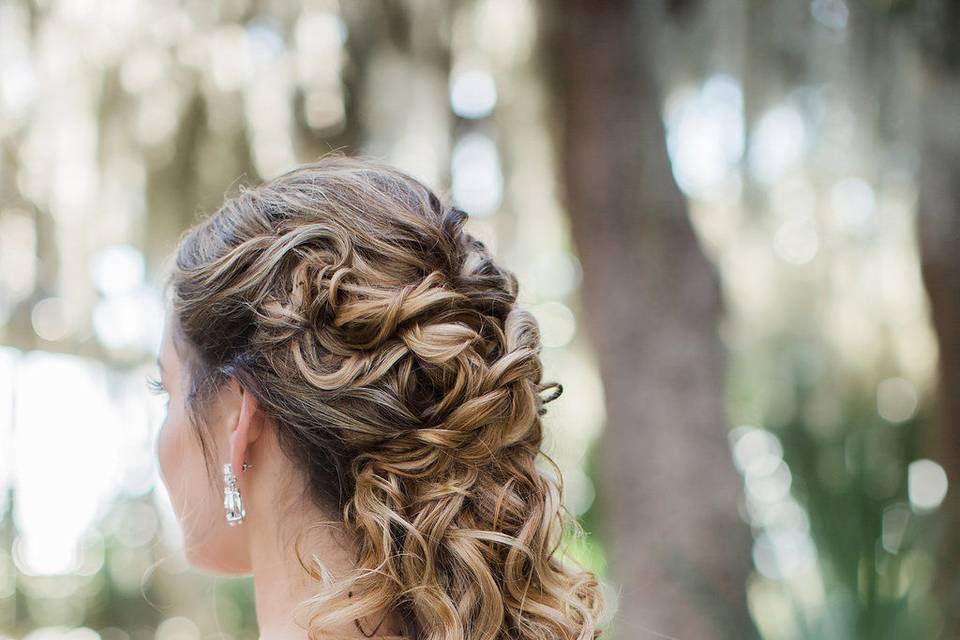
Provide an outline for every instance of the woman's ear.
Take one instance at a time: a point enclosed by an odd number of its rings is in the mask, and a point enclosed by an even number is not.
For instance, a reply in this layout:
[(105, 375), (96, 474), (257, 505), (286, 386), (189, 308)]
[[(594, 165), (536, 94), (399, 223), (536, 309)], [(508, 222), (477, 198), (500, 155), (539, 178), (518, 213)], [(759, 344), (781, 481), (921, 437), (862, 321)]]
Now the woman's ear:
[(252, 445), (261, 435), (263, 428), (262, 416), (259, 410), (259, 405), (255, 395), (241, 385), (234, 379), (231, 384), (235, 386), (240, 399), (240, 408), (238, 417), (235, 424), (231, 426), (232, 431), (230, 435), (231, 443), (231, 463), (235, 474), (240, 474), (243, 470), (242, 465), (250, 457)]

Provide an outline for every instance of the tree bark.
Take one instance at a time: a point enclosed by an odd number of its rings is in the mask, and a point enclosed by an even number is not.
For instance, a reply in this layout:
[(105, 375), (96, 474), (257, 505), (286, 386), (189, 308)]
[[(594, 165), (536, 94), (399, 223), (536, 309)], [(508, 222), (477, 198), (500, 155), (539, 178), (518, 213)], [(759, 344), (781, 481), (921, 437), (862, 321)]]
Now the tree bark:
[(659, 2), (569, 0), (544, 9), (551, 22), (549, 48), (559, 106), (563, 114), (560, 147), (565, 194), (577, 250), (583, 266), (582, 316), (597, 353), (606, 395), (607, 422), (602, 451), (604, 463), (600, 491), (610, 562), (621, 600), (613, 626), (616, 638), (670, 637), (683, 639), (748, 638), (755, 635), (746, 607), (745, 584), (749, 569), (749, 529), (737, 516), (740, 485), (728, 448), (723, 387), (727, 356), (717, 332), (723, 309), (717, 272), (704, 255), (687, 214), (686, 203), (673, 178), (666, 149), (652, 40)]
[(936, 588), (945, 618), (942, 638), (960, 637), (960, 587), (955, 568), (960, 560), (960, 501), (956, 496), (956, 484), (960, 479), (960, 334), (960, 185), (960, 45), (956, 38), (960, 25), (960, 8), (951, 2), (942, 2), (936, 15), (928, 15), (927, 30), (921, 31), (926, 67), (919, 177), (919, 192), (917, 230), (921, 257), (921, 272), (930, 305), (930, 312), (939, 347), (938, 382), (928, 455), (944, 467), (951, 487), (942, 507), (943, 525)]

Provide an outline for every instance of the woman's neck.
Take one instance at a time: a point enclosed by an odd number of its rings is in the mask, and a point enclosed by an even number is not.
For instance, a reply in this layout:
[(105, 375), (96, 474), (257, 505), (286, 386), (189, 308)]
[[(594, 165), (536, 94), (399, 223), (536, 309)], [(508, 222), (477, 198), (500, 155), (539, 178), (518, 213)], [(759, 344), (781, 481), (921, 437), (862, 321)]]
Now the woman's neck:
[[(258, 504), (256, 510), (251, 508), (244, 526), (249, 525), (250, 554), (252, 566), (256, 611), (261, 640), (308, 640), (307, 632), (295, 622), (294, 612), (298, 604), (317, 594), (320, 585), (302, 567), (296, 553), (296, 531), (305, 531), (299, 551), (306, 564), (315, 556), (338, 578), (353, 569), (352, 551), (339, 542), (340, 525), (316, 526), (319, 522), (330, 519), (315, 508), (285, 509), (275, 503), (269, 503), (265, 506)], [(396, 637), (402, 634), (398, 616), (391, 612), (385, 619), (380, 614), (359, 620), (367, 636), (351, 621), (324, 630), (332, 639)]]

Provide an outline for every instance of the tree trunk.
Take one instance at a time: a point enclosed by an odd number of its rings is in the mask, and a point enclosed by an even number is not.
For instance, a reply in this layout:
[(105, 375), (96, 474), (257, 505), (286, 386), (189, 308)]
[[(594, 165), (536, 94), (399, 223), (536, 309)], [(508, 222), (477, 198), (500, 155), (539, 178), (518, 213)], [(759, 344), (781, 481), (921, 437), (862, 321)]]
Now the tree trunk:
[(717, 333), (723, 309), (717, 274), (704, 255), (687, 215), (686, 204), (672, 176), (666, 149), (655, 70), (653, 37), (658, 2), (567, 0), (544, 17), (553, 20), (549, 43), (557, 96), (564, 118), (560, 143), (566, 200), (584, 276), (582, 294), (586, 327), (596, 349), (605, 389), (607, 415), (600, 494), (612, 569), (620, 600), (613, 631), (618, 639), (669, 637), (682, 639), (749, 638), (755, 634), (746, 609), (745, 582), (750, 569), (748, 527), (737, 517), (740, 482), (729, 455), (723, 385), (727, 355)]
[(956, 493), (960, 475), (960, 332), (960, 123), (960, 44), (956, 39), (960, 24), (960, 8), (950, 2), (942, 2), (936, 20), (928, 22), (927, 38), (921, 41), (925, 49), (926, 73), (919, 179), (918, 234), (921, 257), (921, 270), (930, 305), (931, 316), (939, 347), (938, 383), (929, 456), (943, 466), (952, 486), (942, 508), (944, 529), (938, 565), (937, 588), (945, 620), (942, 638), (960, 637), (960, 582), (956, 577), (956, 567), (960, 559), (960, 501)]

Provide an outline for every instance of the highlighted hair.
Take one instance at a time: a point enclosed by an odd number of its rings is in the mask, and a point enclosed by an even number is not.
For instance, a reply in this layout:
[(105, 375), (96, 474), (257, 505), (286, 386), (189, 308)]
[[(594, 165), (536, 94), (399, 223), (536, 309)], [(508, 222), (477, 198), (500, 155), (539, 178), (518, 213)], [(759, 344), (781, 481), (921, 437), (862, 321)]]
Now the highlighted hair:
[[(284, 451), (304, 474), (306, 497), (339, 518), (358, 549), (355, 571), (337, 581), (309, 563), (303, 564), (319, 582), (317, 595), (301, 605), (311, 639), (331, 625), (387, 609), (399, 611), (408, 637), (418, 640), (583, 640), (597, 638), (605, 604), (597, 577), (556, 554), (566, 532), (584, 533), (561, 502), (562, 482), (559, 469), (541, 449), (543, 406), (563, 392), (558, 383), (541, 383), (540, 333), (533, 315), (517, 306), (517, 278), (494, 261), (484, 244), (463, 230), (467, 214), (443, 202), (417, 179), (378, 161), (330, 154), (227, 200), (217, 212), (182, 234), (169, 284), (178, 338), (190, 347), (191, 418), (202, 425), (203, 405), (231, 376), (255, 394)], [(536, 466), (538, 455), (554, 468), (551, 475)]]

